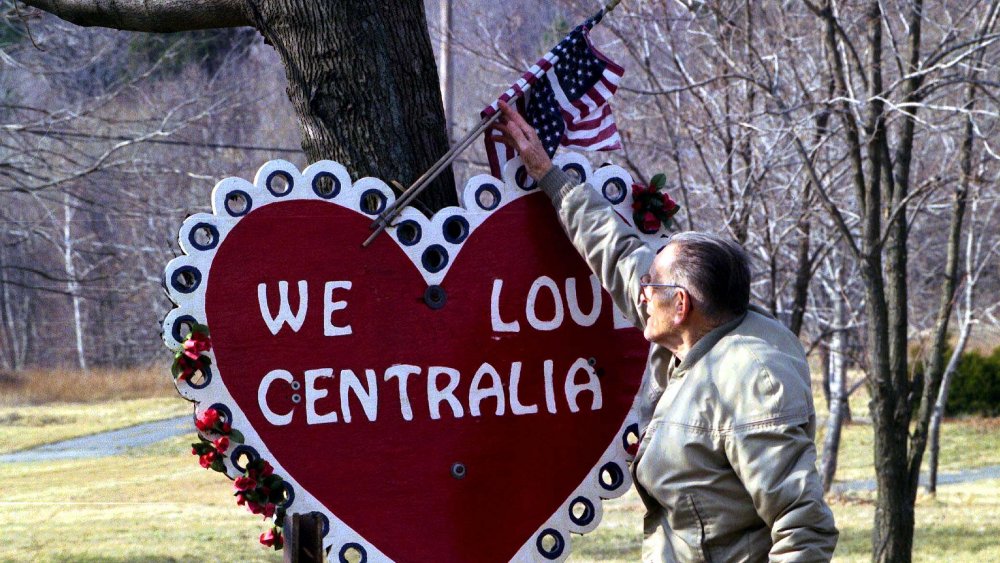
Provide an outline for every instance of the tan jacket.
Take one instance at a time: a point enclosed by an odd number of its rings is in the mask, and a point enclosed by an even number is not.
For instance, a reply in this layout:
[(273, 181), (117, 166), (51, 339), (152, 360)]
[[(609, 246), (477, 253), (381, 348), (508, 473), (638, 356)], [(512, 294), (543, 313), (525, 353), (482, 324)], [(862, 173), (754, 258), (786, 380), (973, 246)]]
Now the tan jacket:
[[(683, 362), (677, 362), (667, 350), (653, 344), (641, 402), (640, 423), (645, 429), (632, 469), (638, 491), (647, 508), (644, 525), (643, 561), (829, 561), (839, 538), (832, 514), (824, 500), (816, 467), (815, 420), (808, 367), (801, 344), (783, 325), (755, 308), (743, 316), (717, 328), (697, 342)], [(569, 236), (621, 310), (638, 327), (644, 327), (647, 316), (639, 300), (639, 277), (648, 271), (656, 250), (645, 245), (593, 188), (579, 189), (563, 171), (555, 167), (539, 183), (550, 197)]]

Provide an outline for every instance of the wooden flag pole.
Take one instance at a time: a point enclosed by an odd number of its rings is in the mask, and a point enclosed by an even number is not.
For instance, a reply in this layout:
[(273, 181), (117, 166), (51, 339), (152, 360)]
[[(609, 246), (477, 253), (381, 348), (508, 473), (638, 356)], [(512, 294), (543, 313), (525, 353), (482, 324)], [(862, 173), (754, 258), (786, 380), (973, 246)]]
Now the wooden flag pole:
[(467, 134), (427, 171), (399, 196), (399, 198), (372, 223), (371, 228), (376, 230), (363, 242), (362, 246), (367, 247), (375, 237), (382, 232), (399, 213), (408, 204), (452, 163), (464, 149), (468, 147), (471, 143), (500, 117), (500, 111), (482, 120), (476, 129)]

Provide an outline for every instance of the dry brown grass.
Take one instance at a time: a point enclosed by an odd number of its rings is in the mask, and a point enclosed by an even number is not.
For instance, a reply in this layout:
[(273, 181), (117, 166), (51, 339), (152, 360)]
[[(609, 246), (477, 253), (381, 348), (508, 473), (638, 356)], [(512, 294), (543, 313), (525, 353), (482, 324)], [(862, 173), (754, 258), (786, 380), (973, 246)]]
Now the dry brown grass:
[(119, 399), (134, 399), (158, 397), (176, 397), (176, 392), (168, 369), (163, 366), (125, 370), (117, 369), (93, 369), (88, 373), (77, 370), (51, 370), (10, 373), (0, 372), (0, 406), (33, 405), (59, 402), (76, 403), (87, 403)]

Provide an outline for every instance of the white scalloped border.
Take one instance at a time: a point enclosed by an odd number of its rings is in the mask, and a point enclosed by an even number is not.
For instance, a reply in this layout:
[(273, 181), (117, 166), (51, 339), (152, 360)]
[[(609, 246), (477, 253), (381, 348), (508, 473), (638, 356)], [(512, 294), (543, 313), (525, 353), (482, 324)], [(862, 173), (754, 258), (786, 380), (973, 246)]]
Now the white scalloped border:
[[(167, 348), (178, 349), (182, 337), (176, 332), (184, 322), (205, 322), (205, 291), (214, 254), (240, 219), (267, 205), (281, 201), (302, 200), (327, 201), (373, 219), (396, 198), (391, 188), (379, 179), (368, 177), (353, 182), (344, 166), (334, 161), (318, 161), (300, 172), (291, 162), (273, 159), (259, 168), (253, 183), (233, 177), (220, 181), (212, 191), (212, 212), (189, 215), (179, 230), (179, 244), (184, 254), (170, 261), (165, 270), (165, 285), (169, 298), (177, 305), (162, 321), (162, 335)], [(526, 178), (519, 158), (515, 158), (504, 167), (504, 181), (488, 175), (478, 175), (468, 180), (460, 196), (463, 207), (446, 207), (429, 219), (415, 209), (406, 207), (383, 236), (392, 237), (430, 286), (441, 283), (467, 239), (497, 210), (537, 189), (531, 180), (521, 188), (516, 180)], [(626, 450), (629, 439), (636, 439), (638, 394), (620, 429), (592, 470), (560, 507), (519, 549), (511, 561), (528, 562), (563, 561), (571, 551), (571, 533), (583, 534), (595, 530), (602, 518), (602, 499), (618, 498), (628, 490), (632, 481), (626, 463), (632, 459)], [(323, 540), (332, 560), (342, 560), (341, 551), (347, 547), (361, 548), (370, 562), (392, 561), (330, 511), (291, 478), (261, 440), (232, 397), (218, 373), (199, 389), (186, 382), (177, 382), (179, 395), (195, 403), (195, 417), (211, 406), (222, 404), (232, 413), (231, 424), (245, 435), (245, 444), (269, 461), (293, 488), (295, 495), (287, 509), (289, 513), (321, 512), (328, 520), (329, 529)], [(582, 154), (566, 153), (554, 158), (554, 163), (584, 180), (605, 197), (624, 221), (631, 226), (631, 176), (620, 166), (606, 165), (594, 170)], [(424, 267), (421, 258), (431, 245), (440, 245), (449, 255), (445, 266), (435, 273)], [(464, 218), (469, 226), (465, 236), (454, 242), (445, 238), (444, 223), (456, 217)], [(407, 245), (400, 240), (399, 225), (406, 221), (415, 221), (421, 232), (418, 242)], [(173, 281), (181, 268), (197, 272), (198, 285), (186, 292)], [(363, 195), (373, 190), (382, 196), (382, 208), (372, 214), (362, 208)], [(321, 176), (332, 178), (339, 188), (326, 198), (313, 189), (314, 183)], [(228, 197), (241, 191), (251, 206), (239, 214), (226, 205)], [(227, 475), (232, 479), (242, 474), (233, 464), (235, 443), (224, 458)], [(213, 233), (214, 241), (203, 247), (195, 243), (194, 229), (205, 229)], [(270, 191), (279, 175), (291, 186), (283, 194)], [(476, 195), (481, 191), (491, 192), (495, 201), (487, 208)], [(650, 235), (639, 233), (644, 240), (654, 243), (666, 236), (663, 231)], [(548, 553), (542, 553), (543, 544), (556, 546)], [(215, 352), (209, 352), (215, 370)]]

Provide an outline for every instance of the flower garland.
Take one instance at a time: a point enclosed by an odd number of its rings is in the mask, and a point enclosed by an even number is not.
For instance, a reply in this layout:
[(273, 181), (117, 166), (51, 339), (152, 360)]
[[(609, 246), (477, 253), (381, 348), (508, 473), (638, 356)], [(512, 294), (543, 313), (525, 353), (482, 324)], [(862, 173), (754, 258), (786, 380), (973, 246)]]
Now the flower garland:
[(661, 173), (653, 176), (648, 187), (638, 183), (632, 185), (633, 202), (632, 207), (633, 211), (632, 220), (637, 229), (646, 234), (652, 234), (657, 232), (661, 225), (670, 228), (672, 217), (679, 211), (680, 207), (665, 191), (666, 175)]
[[(279, 550), (283, 548), (284, 542), (280, 523), (284, 521), (285, 508), (279, 505), (285, 501), (284, 493), (285, 489), (283, 477), (273, 473), (273, 467), (265, 460), (258, 458), (247, 462), (241, 476), (235, 477), (234, 484), (237, 505), (246, 507), (252, 514), (263, 515), (264, 520), (271, 519), (271, 526), (259, 535), (259, 542), (264, 546)], [(191, 453), (197, 456), (202, 467), (226, 474), (224, 460), (232, 444), (243, 444), (244, 435), (232, 427), (230, 422), (216, 408), (208, 408), (195, 418), (195, 425), (199, 433), (199, 442), (193, 443)], [(213, 348), (207, 326), (196, 324), (186, 338), (180, 350), (175, 353), (174, 362), (171, 370), (175, 380), (189, 380), (194, 374), (207, 368), (211, 363), (210, 358), (204, 354)]]

